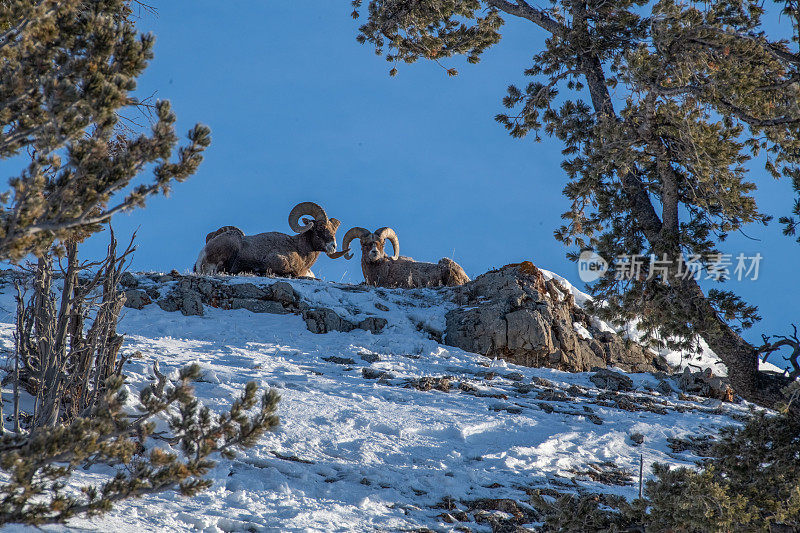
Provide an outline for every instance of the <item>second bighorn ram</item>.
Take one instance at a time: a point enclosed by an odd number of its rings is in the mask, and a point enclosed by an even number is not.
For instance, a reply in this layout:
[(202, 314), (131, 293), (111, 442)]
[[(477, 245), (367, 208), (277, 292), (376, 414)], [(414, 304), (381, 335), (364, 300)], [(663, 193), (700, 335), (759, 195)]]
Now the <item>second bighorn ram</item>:
[[(246, 235), (239, 229), (233, 226), (225, 226), (207, 235), (206, 243), (195, 264), (194, 271), (200, 274), (214, 274), (221, 272), (232, 274), (249, 273), (289, 277), (310, 276), (310, 269), (322, 251), (334, 260), (345, 253), (336, 251), (335, 234), (341, 222), (335, 218), (329, 218), (324, 210), (314, 202), (304, 202), (297, 205), (291, 210), (288, 220), (290, 228), (298, 234), (292, 236), (278, 232), (267, 232), (254, 235)], [(310, 216), (314, 220), (303, 218), (300, 225), (300, 217)]]
[[(342, 246), (345, 257), (350, 260), (349, 243), (358, 237), (362, 250), (361, 264), (366, 284), (394, 288), (411, 288), (461, 285), (471, 280), (460, 266), (449, 258), (443, 258), (436, 264), (416, 261), (411, 258), (399, 255), (399, 240), (393, 228), (384, 227), (372, 232), (360, 227), (353, 227), (345, 234)], [(385, 252), (385, 242), (388, 238), (394, 248), (394, 255), (390, 257)]]

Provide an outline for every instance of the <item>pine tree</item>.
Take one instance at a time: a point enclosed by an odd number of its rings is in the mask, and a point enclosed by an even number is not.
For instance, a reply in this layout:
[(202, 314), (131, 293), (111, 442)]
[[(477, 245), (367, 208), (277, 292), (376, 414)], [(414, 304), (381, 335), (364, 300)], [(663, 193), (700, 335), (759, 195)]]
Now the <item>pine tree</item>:
[[(127, 393), (122, 376), (114, 376), (105, 383), (105, 394), (86, 416), (74, 419), (69, 424), (35, 428), (28, 434), (17, 433), (0, 438), (0, 467), (10, 475), (0, 488), (0, 524), (21, 523), (36, 525), (63, 523), (75, 516), (91, 517), (104, 514), (121, 500), (172, 490), (186, 496), (192, 496), (208, 488), (212, 483), (206, 476), (216, 463), (210, 457), (216, 454), (231, 460), (237, 449), (252, 447), (265, 432), (275, 428), (279, 422), (274, 412), (281, 397), (272, 389), (259, 394), (256, 382), (249, 382), (227, 413), (216, 414), (197, 400), (190, 382), (200, 378), (199, 365), (190, 365), (180, 370), (178, 378), (172, 381), (161, 373), (156, 362), (153, 368), (155, 380), (140, 392), (137, 413), (126, 412)], [(104, 482), (75, 487), (68, 484), (77, 467), (89, 468), (94, 465), (116, 466), (112, 475), (106, 469), (99, 474)], [(166, 419), (168, 430), (156, 431), (156, 420)], [(167, 451), (162, 443), (169, 443), (177, 452)]]
[[(76, 234), (96, 231), (117, 212), (141, 206), (153, 194), (169, 192), (172, 180), (183, 181), (195, 172), (210, 141), (210, 129), (197, 124), (188, 134), (189, 143), (177, 150), (177, 160), (171, 161), (178, 141), (174, 129), (176, 118), (167, 100), (151, 104), (133, 96), (137, 80), (153, 56), (154, 36), (137, 34), (133, 10), (142, 5), (134, 0), (11, 0), (0, 3), (0, 159), (19, 157), (23, 169), (9, 180), (10, 189), (0, 196), (0, 260), (19, 259), (27, 254), (44, 252), (57, 239), (64, 243)], [(154, 115), (150, 134), (138, 133), (134, 120), (124, 115), (138, 109)], [(122, 197), (113, 196), (127, 189), (137, 175), (150, 167), (154, 173), (154, 182), (136, 185)]]
[[(451, 56), (464, 55), (469, 63), (477, 63), (483, 52), (500, 41), (504, 16), (524, 19), (548, 34), (544, 49), (533, 51), (533, 62), (523, 73), (534, 79), (521, 88), (511, 84), (501, 103), (510, 110), (495, 117), (515, 138), (546, 133), (564, 142), (562, 167), (569, 178), (563, 192), (572, 204), (555, 238), (579, 251), (591, 249), (610, 262), (611, 269), (591, 288), (599, 315), (620, 322), (638, 318), (642, 329), (673, 347), (693, 346), (700, 335), (724, 361), (736, 391), (746, 398), (772, 405), (781, 398), (774, 380), (758, 373), (757, 350), (742, 338), (740, 331), (759, 319), (756, 309), (729, 291), (712, 288), (706, 295), (694, 277), (680, 276), (684, 257), (697, 257), (701, 265), (712, 269), (726, 235), (751, 223), (766, 224), (772, 217), (759, 211), (752, 194), (757, 185), (749, 180), (746, 163), (762, 155), (767, 176), (789, 178), (800, 193), (800, 54), (791, 49), (797, 47), (800, 16), (795, 2), (779, 2), (784, 23), (791, 23), (792, 42), (770, 37), (763, 26), (764, 7), (755, 0), (716, 0), (712, 2), (621, 0), (553, 0), (544, 8), (522, 0), (370, 0), (354, 0), (352, 17), (366, 16), (356, 39), (372, 46), (391, 63), (393, 76), (399, 63), (426, 59), (440, 62)], [(660, 271), (649, 271), (647, 262), (633, 279), (615, 275), (626, 267), (619, 258), (651, 255), (663, 261)], [(781, 219), (790, 234), (796, 223), (789, 215)]]
[[(121, 361), (116, 357), (123, 340), (115, 331), (124, 298), (116, 287), (127, 251), (117, 258), (113, 235), (108, 257), (90, 281), (77, 276), (87, 265), (77, 262), (77, 243), (103, 227), (115, 213), (142, 206), (150, 195), (168, 193), (173, 181), (184, 181), (196, 171), (210, 142), (210, 129), (198, 124), (188, 132), (188, 144), (178, 148), (174, 115), (168, 101), (151, 102), (135, 98), (136, 82), (153, 56), (153, 35), (140, 35), (135, 29), (135, 10), (149, 7), (138, 0), (11, 0), (0, 2), (0, 158), (21, 161), (21, 170), (9, 179), (9, 190), (0, 195), (0, 260), (19, 260), (31, 252), (39, 257), (36, 279), (42, 284), (27, 306), (20, 293), (14, 378), (14, 430), (0, 438), (0, 466), (5, 480), (0, 489), (0, 524), (23, 523), (36, 525), (62, 523), (75, 516), (92, 516), (108, 512), (116, 501), (168, 490), (191, 496), (208, 487), (214, 454), (230, 459), (237, 448), (252, 447), (263, 433), (277, 426), (278, 394), (271, 390), (259, 395), (256, 383), (248, 383), (227, 413), (217, 414), (199, 403), (190, 384), (201, 372), (195, 364), (181, 370), (177, 379), (169, 380), (154, 364), (155, 381), (140, 392), (137, 412), (128, 412)], [(116, 467), (101, 483), (75, 487), (69, 484), (76, 467), (91, 468), (94, 464)], [(53, 252), (68, 256), (60, 307), (51, 290)], [(20, 424), (19, 397), (23, 387), (33, 390), (39, 400), (37, 417), (28, 412), (28, 424)], [(141, 111), (152, 124), (148, 134), (126, 113)], [(153, 170), (153, 182), (134, 185), (133, 180), (145, 170)], [(93, 326), (83, 330), (89, 308), (95, 309)], [(157, 432), (155, 420), (163, 419), (169, 428)], [(164, 442), (174, 446), (175, 452), (165, 450)]]
[(531, 502), (543, 524), (542, 531), (609, 532), (635, 531), (654, 532), (674, 531), (733, 532), (795, 532), (800, 528), (800, 425), (797, 418), (782, 416), (767, 416), (763, 412), (753, 417), (742, 427), (730, 427), (723, 430), (719, 438), (707, 451), (708, 456), (695, 468), (680, 467), (671, 469), (669, 465), (654, 463), (653, 478), (645, 483), (644, 498), (629, 501), (621, 496), (601, 494), (562, 495), (554, 500), (544, 498), (542, 494), (534, 493)]

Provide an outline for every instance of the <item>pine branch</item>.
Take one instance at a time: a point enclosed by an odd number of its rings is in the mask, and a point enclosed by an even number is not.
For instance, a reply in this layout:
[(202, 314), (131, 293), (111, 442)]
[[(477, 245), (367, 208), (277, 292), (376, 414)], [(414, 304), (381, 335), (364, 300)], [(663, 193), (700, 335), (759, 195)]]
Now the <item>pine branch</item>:
[[(189, 382), (199, 377), (199, 367), (192, 365), (181, 370), (178, 381), (171, 382), (154, 366), (156, 381), (140, 393), (140, 415), (124, 414), (125, 392), (121, 388), (123, 380), (117, 376), (108, 382), (104, 400), (93, 409), (90, 416), (76, 419), (67, 426), (35, 429), (29, 436), (6, 437), (0, 441), (0, 467), (11, 472), (10, 482), (0, 488), (0, 524), (21, 523), (37, 525), (63, 523), (75, 516), (94, 516), (108, 511), (121, 500), (172, 490), (190, 496), (212, 485), (204, 477), (214, 464), (209, 457), (214, 453), (230, 459), (234, 449), (252, 447), (263, 433), (277, 426), (278, 420), (274, 413), (280, 398), (273, 390), (263, 393), (260, 407), (253, 413), (247, 412), (255, 406), (257, 387), (249, 382), (240, 398), (233, 402), (229, 413), (215, 416), (197, 402)], [(77, 466), (95, 464), (128, 465), (101, 486), (83, 486), (80, 497), (64, 496), (61, 489)], [(194, 451), (181, 457), (147, 445), (152, 437), (153, 419), (171, 412), (180, 413), (167, 419), (183, 450)]]
[(506, 0), (486, 0), (487, 4), (504, 12), (519, 17), (524, 18), (536, 24), (553, 35), (560, 35), (566, 32), (566, 27), (560, 23), (548, 16), (544, 10), (538, 9), (531, 6), (523, 0), (516, 0), (516, 5)]

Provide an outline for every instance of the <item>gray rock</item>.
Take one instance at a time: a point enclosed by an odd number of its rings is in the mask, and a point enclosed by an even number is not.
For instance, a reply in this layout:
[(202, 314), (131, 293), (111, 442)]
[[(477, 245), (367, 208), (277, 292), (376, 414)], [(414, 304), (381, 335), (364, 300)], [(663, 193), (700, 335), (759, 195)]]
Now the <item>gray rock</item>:
[(340, 331), (347, 332), (355, 329), (355, 325), (348, 321), (342, 318), (332, 310), (327, 308), (310, 308), (304, 312), (304, 318), (308, 329), (313, 333), (323, 334), (332, 331)]
[(369, 363), (372, 363), (380, 361), (380, 356), (376, 354), (361, 353), (361, 359)]
[(644, 437), (641, 433), (635, 432), (636, 433), (632, 433), (628, 436), (634, 446), (638, 446), (642, 444), (644, 441)]
[(284, 314), (288, 313), (280, 303), (274, 301), (245, 298), (232, 298), (230, 308), (233, 309), (245, 309), (255, 313), (261, 313)]
[(269, 299), (279, 302), (285, 306), (296, 305), (300, 299), (298, 294), (290, 284), (286, 282), (276, 282), (269, 287)]
[(193, 290), (197, 292), (207, 300), (219, 299), (224, 297), (221, 283), (212, 280), (201, 278), (183, 278), (180, 282), (180, 286), (188, 290)]
[(158, 300), (161, 296), (160, 292), (154, 287), (148, 287), (145, 291), (148, 296), (153, 300)]
[(366, 379), (394, 379), (395, 375), (389, 372), (370, 368), (362, 368), (362, 376)]
[(673, 389), (669, 383), (665, 380), (661, 380), (655, 390), (662, 394), (667, 396), (673, 393)]
[(163, 310), (167, 312), (173, 312), (178, 311), (181, 307), (179, 299), (170, 297), (166, 297), (156, 302), (159, 307)]
[(604, 368), (600, 369), (589, 378), (594, 384), (601, 388), (613, 391), (631, 391), (634, 389), (632, 380), (626, 375)]
[(204, 310), (202, 301), (200, 295), (195, 292), (191, 291), (185, 293), (183, 299), (181, 310), (182, 313), (187, 316), (200, 316), (204, 315)]
[(549, 380), (537, 376), (533, 376), (531, 380), (532, 383), (536, 385), (541, 387), (554, 388), (555, 384)]
[(386, 319), (379, 317), (370, 317), (365, 319), (358, 323), (357, 328), (372, 332), (373, 334), (377, 334), (389, 323)]
[(139, 310), (143, 309), (143, 307), (153, 302), (144, 290), (132, 289), (124, 292), (126, 299), (124, 305), (125, 307), (132, 308)]
[(526, 394), (531, 392), (537, 390), (536, 386), (532, 384), (526, 384), (517, 382), (513, 385), (517, 391), (522, 394)]
[(178, 287), (166, 295), (166, 297), (156, 302), (162, 309), (168, 312), (172, 312), (180, 310), (185, 316), (202, 316), (204, 313), (202, 300), (200, 294), (192, 290), (183, 290)]
[(235, 299), (258, 299), (260, 300), (267, 299), (268, 295), (268, 291), (251, 283), (244, 283), (242, 284), (236, 284), (229, 287), (231, 297)]
[[(634, 343), (627, 342), (613, 334), (600, 332), (591, 326), (585, 312), (576, 306), (572, 294), (555, 279), (548, 280), (530, 261), (489, 272), (462, 286), (453, 289), (453, 299), (460, 307), (447, 313), (444, 343), (491, 357), (498, 357), (513, 363), (528, 366), (545, 366), (570, 371), (587, 371), (594, 367), (618, 366), (626, 371), (642, 372), (669, 369), (664, 360)], [(595, 337), (586, 339), (576, 333), (573, 323), (579, 323)]]
[(349, 358), (334, 356), (327, 357), (322, 357), (323, 361), (334, 363), (342, 365), (353, 365), (357, 362), (351, 358)]
[(130, 288), (134, 288), (138, 287), (139, 283), (138, 279), (134, 275), (129, 272), (124, 272), (120, 277), (119, 282), (123, 287)]
[(341, 317), (331, 309), (310, 307), (307, 303), (301, 301), (300, 296), (288, 282), (278, 282), (266, 287), (261, 287), (253, 283), (245, 283), (229, 285), (222, 280), (200, 276), (184, 276), (174, 271), (166, 275), (150, 276), (157, 284), (178, 281), (165, 297), (160, 297), (158, 290), (152, 286), (147, 288), (147, 293), (165, 311), (173, 312), (179, 310), (186, 315), (203, 315), (203, 304), (222, 309), (245, 309), (257, 313), (283, 314), (293, 312), (302, 315), (309, 330), (315, 333), (326, 333), (332, 331), (350, 331), (359, 328), (376, 333), (380, 332), (387, 324), (386, 318), (370, 317), (356, 324)]
[(387, 320), (379, 317), (369, 317), (356, 324), (341, 317), (331, 309), (325, 308), (316, 308), (304, 307), (302, 311), (302, 315), (310, 332), (321, 334), (336, 331), (348, 332), (357, 329), (363, 329), (376, 334), (382, 330), (387, 324)]

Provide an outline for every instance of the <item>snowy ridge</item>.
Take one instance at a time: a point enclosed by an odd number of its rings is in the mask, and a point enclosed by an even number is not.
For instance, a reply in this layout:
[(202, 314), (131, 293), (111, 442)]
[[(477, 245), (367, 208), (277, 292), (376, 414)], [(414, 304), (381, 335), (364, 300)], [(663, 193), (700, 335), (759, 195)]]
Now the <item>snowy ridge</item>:
[[(435, 338), (444, 328), (444, 314), (455, 305), (448, 300), (448, 289), (388, 290), (310, 280), (287, 280), (308, 303), (330, 308), (349, 320), (381, 315), (390, 322), (379, 335), (361, 330), (313, 335), (298, 315), (255, 314), (245, 310), (223, 310), (207, 307), (203, 317), (166, 313), (153, 303), (140, 311), (127, 309), (118, 331), (127, 334), (123, 352), (140, 351), (143, 357), (131, 360), (125, 368), (133, 391), (146, 384), (154, 360), (167, 373), (193, 362), (201, 364), (205, 376), (195, 387), (200, 400), (219, 410), (250, 380), (278, 389), (283, 399), (279, 407), (281, 427), (232, 461), (222, 460), (211, 474), (216, 483), (192, 500), (167, 493), (120, 504), (110, 515), (92, 520), (72, 520), (71, 526), (109, 531), (305, 531), (404, 530), (423, 527), (445, 531), (460, 525), (444, 522), (439, 503), (448, 498), (464, 509), (479, 498), (510, 498), (525, 506), (527, 490), (538, 488), (597, 491), (636, 496), (636, 482), (626, 482), (626, 473), (637, 473), (641, 453), (647, 477), (652, 461), (689, 465), (697, 458), (689, 452), (672, 451), (669, 440), (709, 434), (746, 416), (748, 407), (697, 398), (692, 401), (656, 391), (660, 379), (648, 374), (629, 374), (636, 390), (617, 394), (599, 389), (586, 374), (515, 366), (440, 344)], [(12, 346), (13, 297), (5, 287), (0, 298), (3, 309), (0, 339), (6, 349)], [(606, 468), (610, 462), (623, 472), (621, 486), (591, 473)], [(269, 285), (277, 280), (239, 276), (227, 282)], [(430, 391), (412, 387), (425, 377), (447, 378), (449, 393), (443, 381), (429, 380)], [(487, 522), (463, 524), (475, 531), (491, 531)], [(98, 477), (92, 471), (77, 474), (79, 483)], [(636, 432), (644, 438), (640, 446), (629, 438)], [(579, 291), (558, 277), (574, 294)]]

